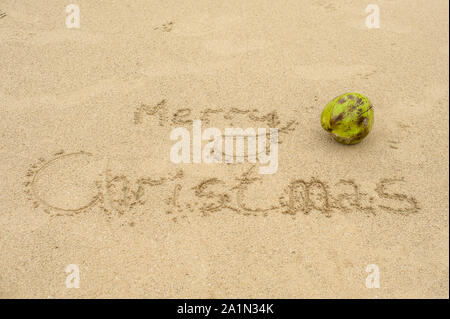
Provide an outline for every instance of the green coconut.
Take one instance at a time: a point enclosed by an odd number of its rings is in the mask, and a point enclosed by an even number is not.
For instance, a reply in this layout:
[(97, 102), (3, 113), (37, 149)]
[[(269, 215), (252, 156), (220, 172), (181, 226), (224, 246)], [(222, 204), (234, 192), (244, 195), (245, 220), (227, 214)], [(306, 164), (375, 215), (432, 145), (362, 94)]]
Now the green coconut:
[(362, 141), (370, 132), (374, 121), (374, 113), (373, 106), (368, 98), (361, 94), (357, 93), (346, 93), (335, 98), (327, 104), (322, 113), (321, 118), (321, 126), (337, 141), (344, 144), (356, 144)]

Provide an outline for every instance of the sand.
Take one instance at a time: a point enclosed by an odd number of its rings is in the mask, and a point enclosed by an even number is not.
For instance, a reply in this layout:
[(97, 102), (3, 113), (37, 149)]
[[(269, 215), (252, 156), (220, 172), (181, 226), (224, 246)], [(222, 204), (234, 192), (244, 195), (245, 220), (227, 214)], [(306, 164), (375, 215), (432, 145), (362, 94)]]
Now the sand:
[[(449, 294), (449, 143), (449, 44), (448, 1), (376, 1), (380, 8), (380, 29), (366, 28), (365, 1), (124, 1), (0, 0), (0, 121), (1, 133), (0, 230), (0, 297), (5, 298), (350, 298), (448, 298)], [(274, 175), (260, 175), (255, 164), (173, 164), (169, 158), (171, 129), (190, 126), (196, 118), (213, 127), (275, 127), (279, 129), (279, 169)], [(376, 111), (373, 130), (362, 143), (352, 146), (339, 145), (320, 127), (320, 113), (328, 101), (345, 92), (361, 92), (370, 98)], [(81, 29), (67, 29), (65, 6), (73, 2), (80, 6)], [(379, 288), (367, 288), (368, 264), (379, 269)], [(79, 269), (79, 288), (67, 288), (67, 277), (73, 275), (68, 264)]]

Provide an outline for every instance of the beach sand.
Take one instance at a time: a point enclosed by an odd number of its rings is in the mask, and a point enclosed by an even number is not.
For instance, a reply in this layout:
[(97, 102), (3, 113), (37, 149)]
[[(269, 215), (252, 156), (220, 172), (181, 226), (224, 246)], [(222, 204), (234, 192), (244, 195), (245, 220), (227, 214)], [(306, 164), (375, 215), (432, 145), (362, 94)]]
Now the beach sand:
[[(0, 0), (0, 122), (1, 133), (0, 230), (0, 297), (7, 298), (353, 298), (449, 298), (449, 123), (449, 10), (447, 1), (376, 1), (380, 9), (380, 28), (366, 28), (365, 1), (174, 1)], [(170, 132), (177, 127), (191, 128), (197, 118), (210, 127), (279, 128), (278, 172), (271, 175), (258, 174), (259, 164), (175, 164), (170, 161)], [(375, 111), (374, 129), (362, 143), (352, 146), (339, 145), (320, 126), (320, 113), (328, 101), (345, 92), (359, 92), (371, 98)], [(65, 7), (73, 2), (80, 7), (80, 29), (67, 29)], [(379, 289), (372, 279), (379, 274)], [(79, 289), (75, 279), (78, 269)]]

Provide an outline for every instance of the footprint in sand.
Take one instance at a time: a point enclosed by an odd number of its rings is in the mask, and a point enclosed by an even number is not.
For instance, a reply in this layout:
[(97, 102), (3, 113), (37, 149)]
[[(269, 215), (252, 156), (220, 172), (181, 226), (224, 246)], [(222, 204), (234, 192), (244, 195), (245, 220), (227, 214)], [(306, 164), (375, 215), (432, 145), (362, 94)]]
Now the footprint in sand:
[(154, 30), (159, 30), (163, 32), (170, 32), (172, 31), (174, 26), (174, 22), (173, 21), (169, 21), (169, 22), (164, 23), (155, 27)]
[(394, 149), (398, 149), (399, 148), (400, 140), (398, 139), (396, 140), (389, 140), (387, 141), (390, 148)]
[(329, 12), (333, 12), (337, 10), (338, 7), (339, 9), (339, 4), (327, 1), (326, 1), (320, 0), (322, 1), (316, 1), (312, 2), (312, 6), (316, 8), (319, 8)]
[(296, 68), (296, 73), (302, 78), (312, 80), (334, 80), (351, 77), (357, 77), (367, 79), (376, 72), (376, 68), (374, 66), (366, 65), (353, 65), (349, 66), (341, 65), (316, 64), (314, 65), (301, 65)]

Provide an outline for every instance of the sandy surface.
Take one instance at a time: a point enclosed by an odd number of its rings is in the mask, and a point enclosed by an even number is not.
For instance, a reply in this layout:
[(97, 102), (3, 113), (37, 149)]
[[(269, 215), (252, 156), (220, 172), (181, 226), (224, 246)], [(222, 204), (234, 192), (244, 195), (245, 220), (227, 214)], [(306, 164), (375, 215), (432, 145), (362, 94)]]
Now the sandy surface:
[[(0, 104), (1, 151), (0, 212), (0, 298), (161, 297), (226, 297), (295, 298), (324, 297), (377, 298), (390, 297), (449, 298), (449, 180), (448, 1), (379, 1), (381, 29), (366, 28), (365, 1), (211, 1), (76, 1), (81, 10), (81, 29), (66, 29), (65, 5), (73, 1), (49, 0), (0, 0)], [(260, 175), (252, 164), (173, 164), (169, 159), (170, 131), (202, 117), (213, 127), (276, 127), (280, 129), (279, 168), (275, 175)], [(362, 143), (349, 147), (338, 144), (320, 127), (320, 114), (327, 101), (350, 90), (368, 95), (375, 107), (375, 123), (371, 133)], [(70, 263), (79, 266), (80, 289), (66, 288), (66, 268)], [(372, 264), (379, 266), (380, 288), (366, 288), (366, 266)]]

